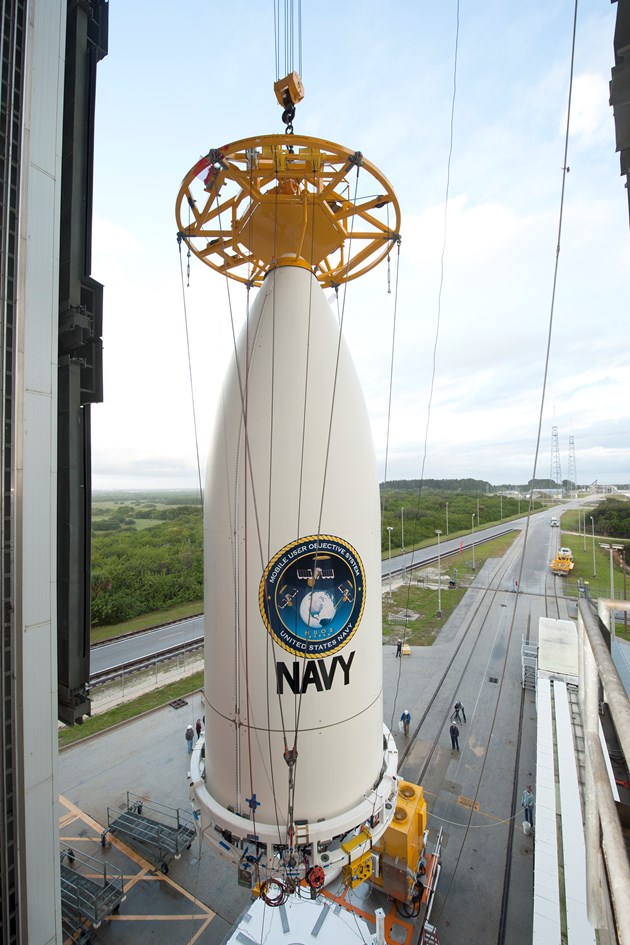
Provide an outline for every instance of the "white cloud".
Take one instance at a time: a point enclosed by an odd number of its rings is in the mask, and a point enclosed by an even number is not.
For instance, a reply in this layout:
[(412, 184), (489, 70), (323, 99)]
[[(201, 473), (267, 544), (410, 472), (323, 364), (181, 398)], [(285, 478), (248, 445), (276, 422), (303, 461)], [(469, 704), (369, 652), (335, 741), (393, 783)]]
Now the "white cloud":
[[(462, 14), (446, 249), (427, 475), (477, 476), (524, 481), (530, 477), (541, 394), (557, 237), (569, 49), (566, 12), (541, 0), (519, 9), (482, 0)], [(181, 280), (173, 208), (181, 179), (202, 151), (246, 135), (281, 130), (280, 114), (272, 96), (273, 50), (260, 34), (232, 43), (234, 24), (259, 12), (254, 3), (218, 10), (212, 24), (224, 41), (214, 43), (209, 74), (206, 35), (163, 1), (140, 0), (112, 11), (109, 56), (99, 65), (93, 275), (104, 283), (105, 404), (94, 406), (94, 483), (107, 482), (197, 482)], [(390, 476), (418, 476), (425, 430), (440, 284), (453, 65), (454, 16), (447, 7), (403, 3), (383, 22), (381, 6), (371, 2), (360, 17), (325, 0), (315, 15), (305, 10), (305, 100), (298, 108), (295, 128), (361, 149), (396, 186), (403, 214), (398, 296), (395, 292), (397, 253), (391, 257), (391, 295), (384, 265), (348, 286), (345, 317), (346, 337), (365, 390), (380, 458), (384, 455), (394, 303), (397, 309), (390, 445)], [(546, 474), (553, 409), (564, 441), (574, 421), (579, 475), (595, 479), (605, 469), (630, 480), (626, 409), (630, 356), (622, 342), (627, 330), (628, 218), (607, 97), (614, 9), (591, 10), (579, 24), (569, 165), (540, 469)], [(238, 327), (246, 314), (243, 289), (217, 276), (193, 258), (190, 288), (185, 292), (200, 449), (203, 462), (220, 385), (232, 349), (230, 310)], [(247, 62), (247, 74), (269, 78), (233, 88), (235, 59)], [(136, 40), (147, 15), (156, 26), (150, 49)], [(170, 67), (175, 48), (187, 49), (183, 75)], [(335, 15), (336, 28), (324, 36), (321, 24)]]
[[(610, 114), (608, 80), (598, 73), (590, 72), (576, 75), (573, 84), (570, 129), (571, 135), (577, 139), (581, 146), (598, 143), (602, 134), (610, 125)], [(563, 133), (566, 123), (566, 113), (563, 125)]]

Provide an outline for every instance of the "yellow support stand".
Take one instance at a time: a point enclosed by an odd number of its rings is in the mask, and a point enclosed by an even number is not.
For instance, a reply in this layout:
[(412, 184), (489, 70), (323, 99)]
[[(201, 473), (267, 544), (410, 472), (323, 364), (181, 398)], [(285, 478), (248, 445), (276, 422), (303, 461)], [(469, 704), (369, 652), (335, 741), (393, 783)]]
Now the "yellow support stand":
[(372, 875), (372, 853), (369, 851), (352, 863), (347, 865), (342, 868), (342, 878), (345, 885), (350, 888), (354, 888), (369, 879)]
[[(342, 878), (346, 886), (354, 888), (370, 878), (372, 874), (372, 858), (371, 835), (365, 827), (358, 835), (345, 843), (341, 845), (342, 850), (349, 856), (350, 862), (342, 868)], [(370, 848), (354, 861), (352, 859), (352, 852), (359, 847), (370, 841)]]
[(406, 901), (413, 883), (411, 877), (416, 872), (421, 859), (425, 854), (425, 837), (427, 821), (427, 807), (422, 787), (408, 782), (400, 781), (394, 816), (384, 835), (374, 849), (378, 856), (378, 875), (372, 878), (372, 882), (388, 894), (400, 901)]

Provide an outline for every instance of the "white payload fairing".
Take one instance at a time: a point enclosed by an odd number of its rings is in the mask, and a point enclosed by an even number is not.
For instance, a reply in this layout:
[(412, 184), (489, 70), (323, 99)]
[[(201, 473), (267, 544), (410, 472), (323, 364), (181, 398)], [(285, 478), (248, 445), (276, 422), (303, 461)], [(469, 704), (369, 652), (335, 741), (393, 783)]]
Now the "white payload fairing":
[[(241, 333), (223, 389), (208, 463), (204, 505), (205, 577), (205, 734), (191, 758), (191, 793), (207, 837), (239, 866), (242, 881), (311, 876), (316, 887), (368, 854), (393, 817), (397, 791), (395, 743), (383, 723), (380, 505), (377, 473), (368, 417), (359, 383), (340, 328), (321, 287), (352, 279), (383, 258), (398, 238), (398, 207), (387, 181), (357, 153), (312, 138), (269, 136), (239, 142), (209, 153), (185, 177), (178, 203), (179, 232), (192, 250), (213, 268), (260, 288)], [(376, 186), (385, 191), (366, 199), (350, 194), (349, 176), (360, 171), (367, 177), (370, 196)]]

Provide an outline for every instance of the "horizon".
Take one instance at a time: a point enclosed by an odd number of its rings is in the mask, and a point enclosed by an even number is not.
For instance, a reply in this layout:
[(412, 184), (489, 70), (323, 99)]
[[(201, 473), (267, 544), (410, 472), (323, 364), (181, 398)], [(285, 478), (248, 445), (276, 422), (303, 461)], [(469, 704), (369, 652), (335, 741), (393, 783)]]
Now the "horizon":
[[(199, 497), (199, 489), (192, 486), (170, 487), (156, 486), (133, 488), (129, 487), (113, 488), (95, 488), (91, 491), (93, 496), (105, 494), (150, 494), (173, 493), (189, 494)], [(530, 483), (492, 483), (486, 480), (476, 480), (484, 485), (490, 486), (495, 489), (502, 488), (526, 489), (530, 488)], [(608, 489), (613, 488), (623, 491), (630, 491), (630, 483), (599, 484), (598, 488)], [(379, 483), (379, 489), (384, 488), (391, 484), (404, 482), (414, 483), (418, 480), (408, 479), (410, 480), (391, 480)], [(548, 486), (534, 485), (534, 489), (562, 490), (562, 483)], [(470, 490), (453, 490), (441, 489), (429, 486), (424, 481), (421, 487), (435, 491), (460, 491), (464, 493)], [(587, 491), (593, 484), (585, 485), (577, 484), (575, 487), (576, 491)], [(429, 481), (457, 482), (461, 479), (445, 479)], [(394, 486), (402, 491), (404, 491), (404, 487)], [(537, 482), (544, 482), (547, 480), (537, 480)], [(598, 496), (600, 493), (590, 493)], [(602, 493), (604, 497), (607, 493)]]

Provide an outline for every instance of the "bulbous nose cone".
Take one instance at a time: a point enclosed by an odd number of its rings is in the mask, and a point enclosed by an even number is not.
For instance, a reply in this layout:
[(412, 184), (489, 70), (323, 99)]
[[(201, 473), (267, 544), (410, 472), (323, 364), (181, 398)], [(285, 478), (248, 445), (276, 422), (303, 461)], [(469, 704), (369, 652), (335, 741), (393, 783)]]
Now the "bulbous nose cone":
[(256, 825), (325, 820), (340, 817), (360, 803), (378, 781), (383, 762), (380, 519), (378, 484), (370, 427), (358, 379), (335, 318), (316, 279), (307, 269), (288, 266), (269, 272), (255, 300), (224, 387), (208, 467), (205, 498), (205, 689), (206, 711), (205, 776), (207, 790), (222, 807), (256, 819)]

